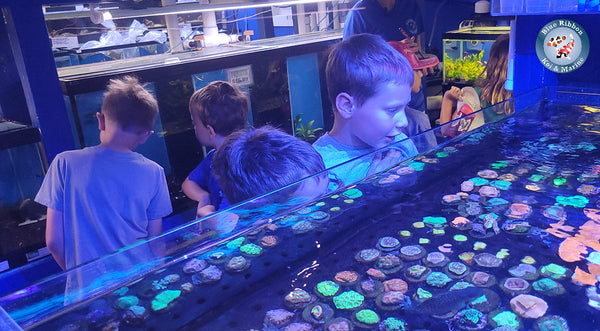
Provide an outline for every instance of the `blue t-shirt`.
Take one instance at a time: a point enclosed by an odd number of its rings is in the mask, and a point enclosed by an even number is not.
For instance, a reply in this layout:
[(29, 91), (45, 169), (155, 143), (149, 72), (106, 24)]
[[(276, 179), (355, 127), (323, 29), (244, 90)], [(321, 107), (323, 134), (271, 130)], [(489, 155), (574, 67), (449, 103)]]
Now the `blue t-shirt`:
[(165, 217), (171, 213), (172, 209), (166, 178), (163, 168), (156, 163), (135, 152), (119, 152), (99, 145), (78, 150), (68, 151), (58, 154), (52, 162), (35, 200), (39, 203), (62, 213), (66, 267), (71, 268), (110, 253), (148, 237), (148, 221)]
[(198, 184), (201, 188), (209, 193), (210, 197), (210, 202), (215, 208), (215, 210), (221, 210), (230, 206), (230, 204), (225, 197), (219, 185), (218, 181), (214, 176), (212, 169), (212, 163), (215, 152), (215, 148), (208, 153), (203, 161), (189, 174), (188, 178)]
[(355, 4), (346, 17), (343, 34), (344, 39), (355, 34), (368, 33), (379, 35), (386, 41), (400, 41), (406, 38), (401, 29), (410, 37), (418, 35), (424, 31), (423, 20), (421, 11), (417, 3), (413, 0), (397, 0), (394, 6), (389, 12), (379, 4), (377, 0), (361, 0)]
[[(346, 186), (365, 178), (372, 163), (374, 155), (370, 155), (341, 165), (340, 164), (375, 151), (374, 147), (368, 146), (356, 147), (342, 144), (326, 133), (315, 142), (313, 146), (322, 157), (326, 168)], [(411, 140), (406, 140), (390, 146), (401, 151), (402, 155), (398, 162), (414, 156), (419, 153)], [(395, 142), (398, 142), (407, 138), (405, 134), (401, 134), (396, 137)]]

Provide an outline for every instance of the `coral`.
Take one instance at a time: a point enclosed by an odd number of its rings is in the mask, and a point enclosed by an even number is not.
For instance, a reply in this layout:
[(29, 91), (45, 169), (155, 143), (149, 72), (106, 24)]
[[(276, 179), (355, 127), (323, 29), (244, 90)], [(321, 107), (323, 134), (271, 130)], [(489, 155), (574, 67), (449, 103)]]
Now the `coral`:
[(569, 328), (567, 322), (563, 317), (555, 315), (549, 315), (538, 319), (535, 323), (534, 327), (536, 331), (569, 331)]
[(185, 273), (189, 274), (198, 272), (206, 268), (206, 263), (204, 260), (195, 258), (185, 263), (185, 264), (183, 268), (184, 273)]
[(386, 236), (388, 237), (384, 237), (380, 238), (377, 244), (377, 247), (386, 252), (391, 251), (397, 248), (400, 244), (399, 240), (393, 237), (392, 237)]
[(481, 253), (474, 256), (474, 260), (478, 266), (483, 267), (490, 268), (494, 268), (498, 267), (502, 265), (502, 259), (498, 258), (495, 256), (491, 254), (487, 253)]
[(367, 325), (371, 325), (376, 324), (380, 322), (380, 319), (377, 313), (372, 310), (368, 309), (364, 309), (359, 311), (355, 314), (356, 320)]
[(364, 296), (357, 292), (350, 290), (351, 291), (344, 292), (338, 295), (333, 298), (333, 302), (337, 309), (353, 309), (361, 306), (364, 300)]
[(332, 281), (322, 281), (316, 285), (316, 289), (317, 293), (318, 293), (325, 297), (329, 297), (333, 296), (337, 293), (339, 289), (339, 285)]
[(166, 290), (160, 293), (152, 300), (151, 307), (153, 311), (158, 311), (162, 310), (166, 308), (175, 300), (181, 295), (181, 291), (179, 290)]
[(358, 273), (354, 271), (342, 271), (337, 273), (336, 274), (334, 278), (334, 279), (341, 284), (350, 284), (356, 282), (358, 279)]
[(530, 295), (524, 294), (520, 294), (510, 300), (510, 306), (514, 312), (522, 317), (527, 318), (538, 318), (544, 315), (548, 308), (548, 304), (542, 299), (538, 297)]
[(495, 325), (499, 327), (506, 326), (511, 328), (515, 330), (518, 330), (520, 326), (520, 322), (518, 317), (515, 313), (508, 311), (501, 311), (497, 313), (491, 318), (491, 319)]
[(551, 296), (563, 294), (565, 291), (563, 286), (555, 281), (549, 278), (543, 278), (534, 282), (532, 285), (535, 290), (543, 294)]
[(260, 255), (262, 252), (263, 248), (257, 245), (252, 243), (248, 243), (240, 247), (240, 252), (244, 254), (252, 257)]
[(452, 279), (450, 278), (445, 274), (441, 272), (432, 272), (427, 278), (427, 284), (431, 286), (441, 288), (447, 285)]
[(383, 282), (384, 289), (386, 292), (391, 291), (399, 291), (405, 294), (408, 290), (408, 284), (403, 280), (398, 278), (394, 278)]
[(289, 324), (293, 318), (294, 314), (284, 309), (276, 309), (274, 310), (270, 310), (266, 313), (264, 321), (265, 325), (269, 326), (273, 326), (277, 328), (283, 327)]
[(393, 317), (389, 317), (380, 323), (380, 329), (384, 331), (405, 331), (406, 329), (406, 323), (403, 321), (399, 319)]
[(360, 262), (366, 263), (370, 263), (375, 261), (379, 258), (381, 254), (379, 250), (375, 249), (364, 249), (360, 251), (359, 251), (355, 257), (356, 260)]

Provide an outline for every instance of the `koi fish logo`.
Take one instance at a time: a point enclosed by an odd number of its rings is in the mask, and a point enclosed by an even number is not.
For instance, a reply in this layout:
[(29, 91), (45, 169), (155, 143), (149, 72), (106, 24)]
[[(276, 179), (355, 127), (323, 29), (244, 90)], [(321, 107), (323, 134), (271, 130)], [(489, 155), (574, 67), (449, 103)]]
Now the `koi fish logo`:
[(575, 41), (571, 33), (569, 36), (569, 40), (567, 43), (567, 37), (563, 35), (564, 36), (558, 36), (550, 38), (547, 43), (546, 47), (552, 47), (556, 49), (556, 58), (560, 58), (564, 57), (570, 60), (569, 54), (575, 45)]
[(581, 67), (586, 61), (588, 57), (590, 49), (590, 43), (589, 38), (584, 28), (576, 22), (567, 19), (559, 18), (545, 24), (540, 30), (536, 39), (535, 47), (537, 56), (544, 68), (559, 74), (571, 72)]

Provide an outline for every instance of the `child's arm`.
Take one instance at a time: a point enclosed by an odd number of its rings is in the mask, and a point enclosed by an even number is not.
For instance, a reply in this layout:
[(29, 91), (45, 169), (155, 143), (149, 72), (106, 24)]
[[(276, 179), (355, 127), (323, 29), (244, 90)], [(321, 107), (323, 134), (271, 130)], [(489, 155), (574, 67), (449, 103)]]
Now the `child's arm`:
[(187, 177), (184, 181), (182, 185), (182, 189), (186, 196), (191, 199), (200, 203), (198, 204), (206, 205), (210, 204), (210, 196), (208, 192), (201, 187), (195, 182), (191, 180)]
[(46, 228), (45, 238), (48, 249), (59, 266), (64, 270), (66, 269), (63, 223), (63, 217), (62, 212), (48, 207), (47, 209)]
[(189, 198), (198, 202), (196, 218), (200, 218), (209, 215), (215, 212), (216, 207), (211, 204), (210, 198), (210, 194), (195, 182), (189, 179), (189, 177), (182, 183), (182, 190)]
[[(442, 102), (440, 114), (440, 126), (451, 121), (453, 113), (453, 108), (457, 101), (461, 100), (462, 96), (461, 90), (457, 87), (453, 86), (451, 89), (445, 92)], [(442, 134), (446, 135), (445, 131), (446, 130), (442, 129)]]
[[(147, 229), (148, 235), (148, 240), (159, 235), (162, 233), (162, 218), (157, 219), (149, 220)], [(150, 241), (150, 247), (153, 253), (156, 257), (161, 258), (165, 256), (165, 243), (162, 237), (154, 240)]]

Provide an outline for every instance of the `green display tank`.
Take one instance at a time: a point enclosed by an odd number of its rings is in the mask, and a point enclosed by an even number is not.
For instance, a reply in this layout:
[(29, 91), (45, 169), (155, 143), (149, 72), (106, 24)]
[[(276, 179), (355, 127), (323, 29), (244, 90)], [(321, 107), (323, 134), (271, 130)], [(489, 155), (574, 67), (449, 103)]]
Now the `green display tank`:
[(600, 273), (600, 198), (600, 90), (549, 87), (535, 90), (483, 111), (514, 111), (514, 114), (449, 140), (434, 130), (439, 146), (351, 186), (335, 189), (314, 200), (290, 199), (288, 195), (300, 182), (216, 214), (231, 227), (220, 232), (199, 233), (198, 221), (22, 289), (0, 298), (0, 329), (67, 330), (353, 330), (364, 329), (391, 330), (598, 330), (600, 325), (598, 277)]
[(502, 34), (510, 33), (510, 27), (507, 26), (503, 27), (473, 27), (450, 31), (443, 34), (443, 62), (444, 66), (443, 75), (443, 83), (454, 85), (458, 84), (467, 85), (472, 85), (475, 80), (481, 73), (485, 67), (491, 47), (496, 38)]

